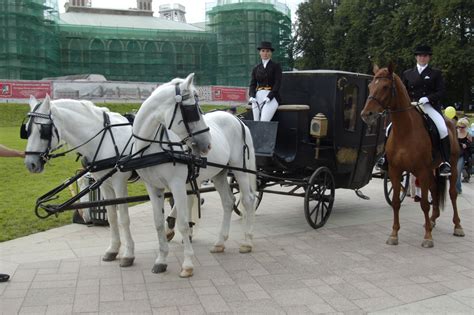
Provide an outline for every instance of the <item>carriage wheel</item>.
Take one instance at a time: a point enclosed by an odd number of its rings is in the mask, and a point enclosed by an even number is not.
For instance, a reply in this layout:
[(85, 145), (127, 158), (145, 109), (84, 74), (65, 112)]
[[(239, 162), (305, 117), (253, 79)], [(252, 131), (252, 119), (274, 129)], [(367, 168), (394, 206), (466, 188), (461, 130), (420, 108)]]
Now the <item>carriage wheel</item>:
[(316, 229), (324, 226), (330, 215), (333, 206), (335, 195), (335, 185), (334, 178), (330, 170), (326, 167), (319, 167), (312, 175), (309, 180), (305, 193), (304, 210), (306, 219), (310, 226)]
[[(393, 187), (391, 183), (390, 177), (388, 176), (388, 172), (385, 172), (384, 179), (384, 195), (387, 202), (390, 206), (392, 205), (393, 193)], [(400, 202), (404, 202), (403, 201), (407, 194), (409, 187), (409, 181), (410, 177), (409, 172), (404, 172), (402, 173), (401, 182), (400, 180), (401, 185), (400, 196)]]
[[(240, 193), (240, 190), (238, 186), (231, 188), (232, 192), (236, 198), (236, 200), (233, 206), (233, 210), (236, 214), (240, 216), (242, 215), (240, 209), (239, 211), (238, 207), (240, 203), (240, 196), (237, 195)], [(263, 197), (263, 193), (262, 191), (258, 191), (256, 196), (257, 200), (255, 211), (256, 211), (260, 204)], [(231, 176), (230, 179), (229, 183), (231, 184), (236, 183), (236, 180), (234, 176)]]

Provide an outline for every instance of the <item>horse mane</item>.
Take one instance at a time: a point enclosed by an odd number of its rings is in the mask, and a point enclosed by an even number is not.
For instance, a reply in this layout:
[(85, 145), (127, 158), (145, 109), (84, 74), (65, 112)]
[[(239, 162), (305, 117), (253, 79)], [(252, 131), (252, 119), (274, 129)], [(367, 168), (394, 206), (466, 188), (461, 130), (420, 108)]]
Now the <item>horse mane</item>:
[(86, 111), (82, 113), (90, 118), (95, 118), (100, 121), (102, 121), (104, 112), (110, 113), (109, 109), (105, 107), (99, 107), (90, 101), (86, 100), (72, 100), (64, 99), (62, 100), (56, 100), (50, 103), (57, 108), (62, 108), (74, 111), (75, 112), (80, 112), (80, 110)]
[[(163, 84), (159, 86), (152, 92), (151, 96), (154, 96), (159, 93), (164, 89), (170, 86), (174, 86), (178, 84), (182, 83), (186, 80), (182, 78), (175, 78), (168, 82)], [(191, 83), (190, 88), (191, 91), (195, 91), (196, 89), (193, 83), (192, 85)]]
[(399, 92), (401, 93), (400, 97), (404, 100), (409, 104), (410, 104), (410, 98), (407, 90), (404, 84), (401, 79), (395, 72), (391, 73), (390, 72), (387, 66), (384, 68), (380, 69), (376, 76), (381, 74), (382, 71), (383, 76), (389, 77), (392, 73), (393, 74), (393, 78), (397, 89), (397, 93)]

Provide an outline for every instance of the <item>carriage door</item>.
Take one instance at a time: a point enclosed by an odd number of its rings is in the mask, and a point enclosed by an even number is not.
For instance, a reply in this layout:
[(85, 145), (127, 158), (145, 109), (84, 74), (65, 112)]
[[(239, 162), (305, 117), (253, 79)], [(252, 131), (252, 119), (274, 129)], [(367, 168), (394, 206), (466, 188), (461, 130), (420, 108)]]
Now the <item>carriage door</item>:
[(342, 137), (336, 140), (339, 148), (338, 157), (338, 164), (346, 166), (347, 178), (347, 188), (357, 189), (362, 187), (367, 184), (371, 177), (372, 169), (374, 164), (377, 139), (377, 135), (372, 131), (378, 128), (369, 129), (365, 123), (360, 119), (360, 113), (365, 103), (368, 91), (367, 84), (367, 80), (359, 77), (342, 76), (338, 80), (337, 84), (339, 95), (338, 99), (339, 103), (337, 107), (340, 109), (338, 121), (342, 121), (342, 126), (338, 129), (342, 130)]

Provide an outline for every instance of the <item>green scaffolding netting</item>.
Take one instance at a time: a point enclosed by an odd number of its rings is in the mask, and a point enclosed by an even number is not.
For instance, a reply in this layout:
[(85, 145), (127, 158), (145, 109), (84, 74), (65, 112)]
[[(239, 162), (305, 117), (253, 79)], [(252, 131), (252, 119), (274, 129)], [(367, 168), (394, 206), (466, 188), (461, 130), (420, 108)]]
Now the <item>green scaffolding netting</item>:
[(166, 82), (175, 77), (183, 77), (192, 72), (196, 72), (196, 82), (201, 85), (214, 84), (240, 86), (248, 86), (251, 69), (257, 63), (259, 58), (256, 48), (262, 40), (271, 41), (276, 50), (272, 58), (282, 64), (283, 69), (289, 70), (289, 54), (288, 49), (291, 39), (291, 18), (288, 8), (277, 1), (271, 0), (250, 1), (234, 0), (218, 1), (207, 9), (206, 30), (198, 31), (147, 28), (143, 28), (105, 27), (100, 25), (70, 24), (58, 19), (56, 0), (4, 0), (0, 4), (0, 21), (5, 41), (0, 43), (0, 78), (15, 79), (39, 79), (46, 77), (91, 73), (102, 74), (109, 80), (156, 82)]
[(0, 78), (15, 79), (37, 79), (46, 76), (53, 76), (59, 74), (59, 40), (57, 36), (58, 29), (56, 24), (58, 15), (57, 5), (57, 1), (41, 0), (1, 0), (0, 5)]
[(275, 1), (262, 1), (267, 3), (233, 1), (218, 1), (216, 6), (207, 11), (208, 20), (207, 24), (211, 32), (217, 35), (217, 81), (221, 84), (239, 86), (248, 85), (251, 71), (253, 67), (259, 60), (259, 56), (256, 50), (261, 41), (270, 41), (275, 49), (273, 59), (281, 63), (283, 70), (289, 70), (289, 55), (288, 48), (291, 38), (291, 18), (289, 13), (282, 12), (275, 7)]

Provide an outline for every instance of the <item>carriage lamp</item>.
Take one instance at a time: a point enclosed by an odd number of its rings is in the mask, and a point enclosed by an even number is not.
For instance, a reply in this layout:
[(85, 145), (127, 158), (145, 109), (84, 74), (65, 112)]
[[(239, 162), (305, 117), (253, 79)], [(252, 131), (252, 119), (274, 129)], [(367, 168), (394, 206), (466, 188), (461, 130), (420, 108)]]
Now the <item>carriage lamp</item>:
[(313, 137), (317, 138), (321, 138), (326, 136), (327, 134), (327, 129), (328, 121), (326, 116), (322, 113), (319, 113), (313, 117), (311, 121), (310, 129), (310, 133)]
[(327, 132), (328, 120), (326, 116), (322, 113), (319, 113), (313, 117), (311, 121), (310, 128), (310, 133), (315, 139), (316, 137), (315, 159), (319, 159), (319, 153), (320, 139), (327, 136)]

